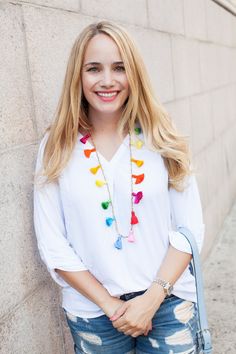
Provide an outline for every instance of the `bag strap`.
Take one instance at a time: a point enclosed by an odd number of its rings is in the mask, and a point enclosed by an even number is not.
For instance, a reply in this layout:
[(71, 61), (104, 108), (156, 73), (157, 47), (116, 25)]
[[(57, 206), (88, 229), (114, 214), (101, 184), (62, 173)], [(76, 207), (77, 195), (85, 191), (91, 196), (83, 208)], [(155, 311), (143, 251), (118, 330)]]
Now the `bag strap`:
[(195, 278), (196, 289), (197, 295), (197, 302), (199, 325), (199, 332), (200, 338), (199, 338), (202, 342), (204, 353), (212, 353), (211, 338), (210, 332), (208, 326), (207, 315), (205, 306), (203, 286), (203, 282), (201, 268), (201, 262), (199, 253), (197, 245), (195, 238), (188, 228), (180, 225), (177, 229), (180, 233), (184, 235), (189, 242), (192, 250), (192, 255), (193, 257), (191, 261), (193, 265), (193, 269)]

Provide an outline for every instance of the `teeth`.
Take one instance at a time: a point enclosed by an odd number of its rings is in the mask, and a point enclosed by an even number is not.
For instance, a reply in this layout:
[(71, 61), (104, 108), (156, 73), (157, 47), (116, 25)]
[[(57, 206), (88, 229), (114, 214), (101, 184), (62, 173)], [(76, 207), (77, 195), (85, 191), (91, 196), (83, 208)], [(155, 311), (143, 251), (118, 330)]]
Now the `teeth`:
[(117, 92), (111, 93), (98, 93), (98, 92), (96, 93), (100, 96), (107, 97), (111, 97), (117, 95)]

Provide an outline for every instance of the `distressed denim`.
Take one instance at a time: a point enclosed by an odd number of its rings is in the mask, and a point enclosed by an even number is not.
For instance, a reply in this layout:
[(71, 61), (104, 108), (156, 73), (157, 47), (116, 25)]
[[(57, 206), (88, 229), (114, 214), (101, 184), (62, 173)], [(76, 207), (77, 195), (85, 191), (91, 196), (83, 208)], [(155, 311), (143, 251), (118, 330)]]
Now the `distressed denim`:
[(197, 304), (193, 302), (184, 300), (172, 294), (168, 297), (166, 297), (160, 307), (156, 312), (152, 320), (152, 329), (147, 336), (141, 335), (137, 337), (133, 337), (117, 330), (107, 316), (103, 315), (95, 318), (81, 318), (73, 315), (64, 310), (67, 322), (73, 338), (74, 344), (74, 349), (76, 354), (84, 353), (91, 354), (101, 353), (112, 354), (146, 354), (150, 353), (173, 354), (181, 353), (182, 354), (192, 354), (197, 353), (196, 333), (198, 329), (198, 321)]

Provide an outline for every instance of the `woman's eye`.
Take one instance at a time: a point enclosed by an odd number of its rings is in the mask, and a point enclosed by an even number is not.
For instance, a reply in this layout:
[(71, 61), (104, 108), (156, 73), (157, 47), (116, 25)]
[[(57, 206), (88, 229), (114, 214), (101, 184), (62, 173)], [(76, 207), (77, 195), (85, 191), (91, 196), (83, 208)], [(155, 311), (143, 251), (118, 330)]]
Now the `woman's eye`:
[(125, 71), (125, 70), (124, 66), (117, 66), (116, 68), (120, 69), (117, 71)]
[(93, 69), (97, 70), (97, 68), (96, 67), (92, 67), (87, 70), (88, 71), (93, 71)]
[[(125, 70), (124, 66), (118, 66), (114, 68), (116, 69), (114, 70), (121, 71), (125, 71)], [(87, 70), (88, 71), (96, 71), (99, 69), (96, 67), (92, 67)]]

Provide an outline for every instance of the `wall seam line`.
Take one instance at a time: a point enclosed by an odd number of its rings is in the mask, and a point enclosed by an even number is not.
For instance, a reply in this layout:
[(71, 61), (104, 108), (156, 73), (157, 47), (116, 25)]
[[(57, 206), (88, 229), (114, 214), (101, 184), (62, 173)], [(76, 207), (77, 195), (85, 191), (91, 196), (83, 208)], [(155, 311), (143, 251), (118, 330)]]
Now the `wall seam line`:
[(32, 79), (31, 75), (29, 57), (28, 42), (27, 44), (26, 30), (24, 14), (22, 6), (20, 6), (20, 10), (22, 25), (23, 40), (24, 44), (25, 61), (27, 76), (28, 80), (27, 84), (30, 104), (31, 118), (36, 136), (38, 137), (38, 129), (36, 117), (35, 102), (33, 91)]

